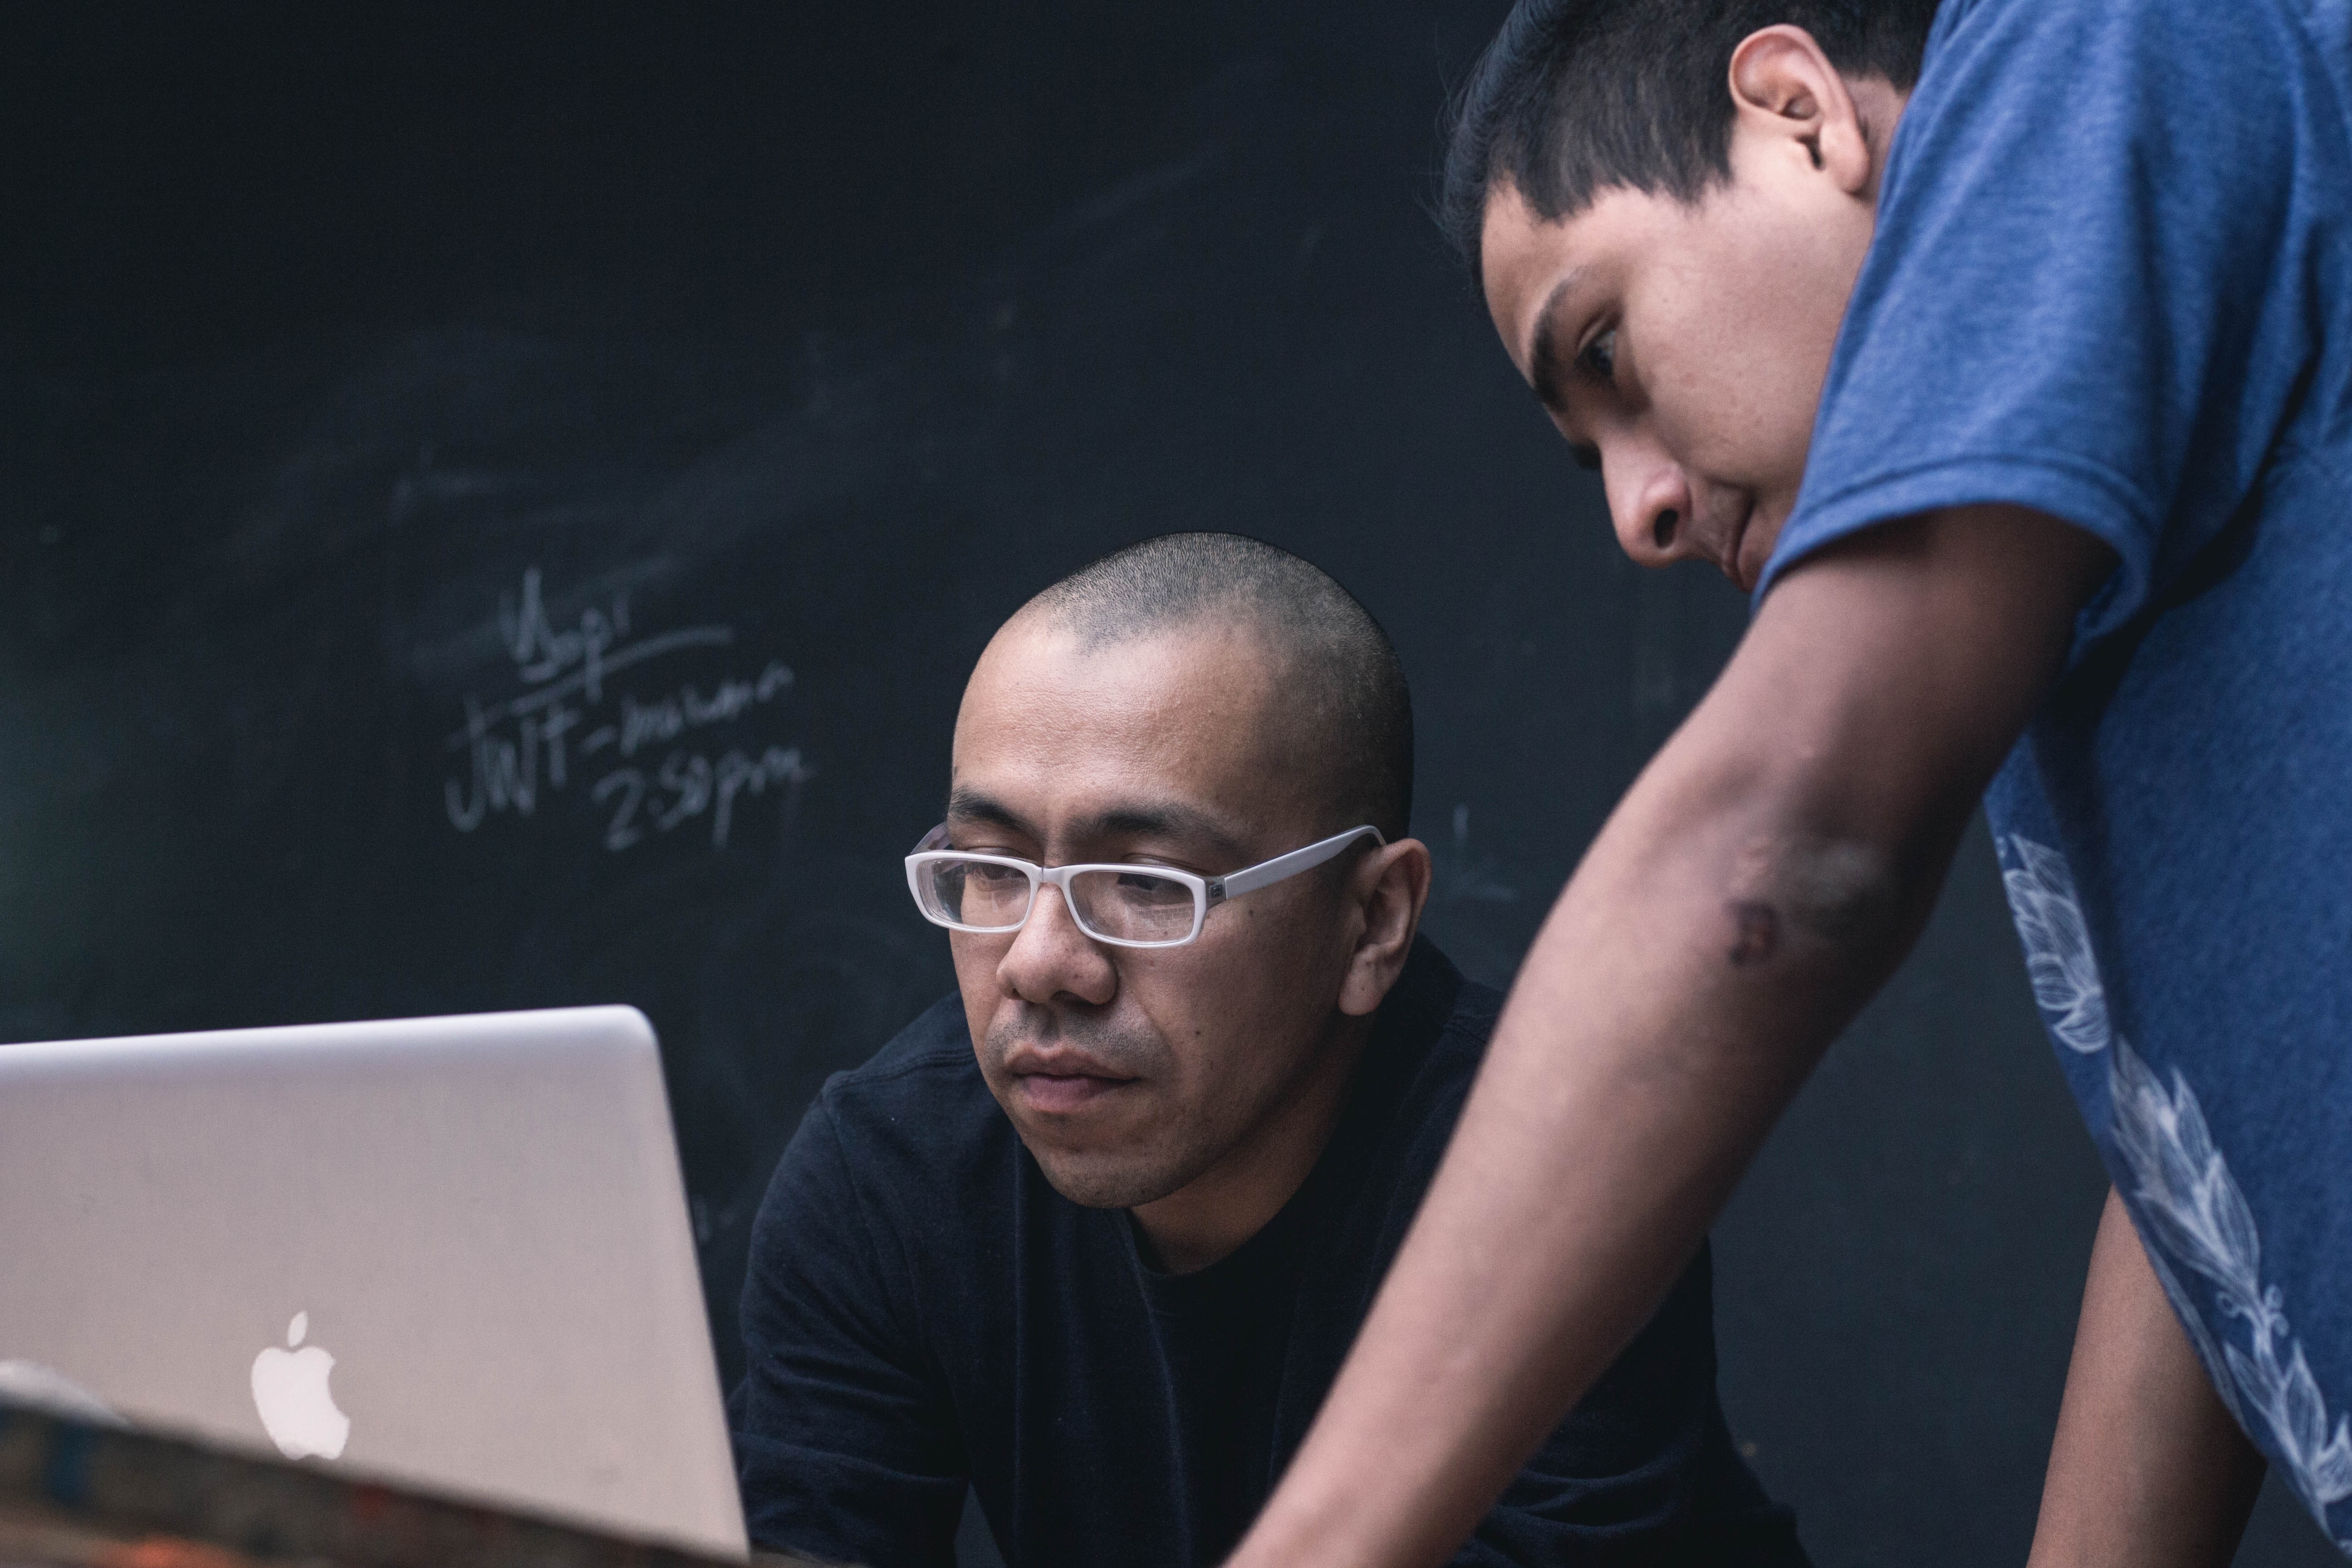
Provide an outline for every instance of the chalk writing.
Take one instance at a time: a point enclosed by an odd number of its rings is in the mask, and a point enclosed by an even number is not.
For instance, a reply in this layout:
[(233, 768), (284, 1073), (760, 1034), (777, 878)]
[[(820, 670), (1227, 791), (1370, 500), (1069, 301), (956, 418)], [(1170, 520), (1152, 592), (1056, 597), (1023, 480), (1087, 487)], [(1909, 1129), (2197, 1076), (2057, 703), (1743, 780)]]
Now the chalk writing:
[(673, 745), (695, 731), (738, 729), (791, 697), (796, 679), (789, 665), (771, 658), (751, 671), (645, 689), (616, 684), (614, 678), (685, 650), (735, 647), (732, 626), (704, 624), (635, 637), (626, 593), (583, 609), (575, 620), (559, 626), (548, 612), (542, 572), (536, 565), (524, 572), (519, 596), (502, 595), (498, 610), (499, 642), (523, 690), (488, 704), (469, 691), (463, 699), (465, 722), (446, 737), (447, 749), (465, 753), (464, 778), (444, 778), (444, 803), (448, 820), (459, 833), (474, 833), (494, 814), (533, 817), (547, 795), (570, 791), (576, 773), (613, 762), (587, 788), (588, 802), (604, 815), (602, 843), (614, 853), (696, 819), (707, 819), (713, 848), (726, 848), (741, 799), (778, 793), (788, 816), (814, 770), (800, 748), (761, 742), (710, 747)]
[[(746, 792), (756, 795), (779, 784), (794, 789), (813, 775), (798, 748), (768, 747), (756, 761), (739, 751), (728, 751), (714, 764), (706, 754), (669, 752), (649, 782), (646, 771), (634, 767), (618, 768), (597, 780), (591, 797), (612, 811), (604, 838), (607, 848), (618, 852), (641, 839), (647, 826), (666, 833), (689, 817), (709, 814), (713, 847), (724, 848), (730, 834), (736, 798)], [(664, 792), (668, 798), (648, 801), (649, 788)]]

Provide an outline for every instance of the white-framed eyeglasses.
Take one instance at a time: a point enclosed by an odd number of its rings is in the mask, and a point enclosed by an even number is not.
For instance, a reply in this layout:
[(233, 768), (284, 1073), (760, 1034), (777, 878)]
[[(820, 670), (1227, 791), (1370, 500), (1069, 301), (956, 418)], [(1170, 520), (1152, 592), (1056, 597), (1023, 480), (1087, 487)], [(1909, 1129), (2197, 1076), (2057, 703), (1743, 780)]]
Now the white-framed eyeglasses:
[(948, 833), (944, 823), (925, 836), (906, 860), (908, 882), (919, 910), (933, 923), (959, 931), (999, 935), (1020, 929), (1033, 913), (1040, 883), (1057, 888), (1080, 931), (1094, 940), (1124, 947), (1156, 948), (1184, 945), (1198, 939), (1211, 907), (1323, 865), (1365, 837), (1384, 846), (1382, 834), (1367, 824), (1236, 872), (1213, 878), (1157, 865), (1087, 864), (1045, 868), (1016, 858), (942, 849)]

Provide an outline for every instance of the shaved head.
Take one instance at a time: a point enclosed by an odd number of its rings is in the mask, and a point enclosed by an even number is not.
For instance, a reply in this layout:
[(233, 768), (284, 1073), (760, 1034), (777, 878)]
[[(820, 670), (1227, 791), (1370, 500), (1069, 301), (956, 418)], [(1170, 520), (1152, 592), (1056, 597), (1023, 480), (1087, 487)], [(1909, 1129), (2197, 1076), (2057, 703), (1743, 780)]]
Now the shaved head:
[(1401, 663), (1386, 634), (1365, 608), (1321, 569), (1273, 545), (1235, 533), (1190, 532), (1159, 536), (1108, 554), (1040, 593), (1014, 618), (1067, 632), (1085, 651), (1175, 632), (1229, 632), (1261, 645), (1279, 680), (1279, 711), (1266, 716), (1288, 728), (1297, 754), (1309, 759), (1333, 829), (1369, 822), (1392, 843), (1408, 834), (1414, 763), (1410, 696)]

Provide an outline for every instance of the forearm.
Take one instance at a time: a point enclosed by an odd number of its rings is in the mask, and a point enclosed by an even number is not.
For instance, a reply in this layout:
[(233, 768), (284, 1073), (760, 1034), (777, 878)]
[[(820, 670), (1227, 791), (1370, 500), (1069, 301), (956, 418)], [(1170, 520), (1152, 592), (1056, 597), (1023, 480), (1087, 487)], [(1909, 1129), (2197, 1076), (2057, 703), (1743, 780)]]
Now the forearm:
[(1434, 1563), (1466, 1531), (1534, 1445), (1640, 1326), (1825, 1045), (1909, 946), (1980, 789), (2063, 654), (2067, 623), (2098, 557), (2070, 554), (2015, 615), (1990, 616), (1919, 555), (1992, 555), (2047, 521), (2001, 514), (1951, 531), (1914, 530), (1796, 575), (1777, 590), (1720, 682), (1612, 816), (1532, 948), (1441, 1172), (1323, 1414), (1235, 1562), (1255, 1568), (1312, 1563), (1405, 1568)]
[[(1251, 1564), (1319, 1563), (1402, 1568), (1437, 1562), (1466, 1533), (1535, 1444), (1613, 1359), (1691, 1255), (1757, 1146), (1843, 1020), (1895, 958), (1924, 898), (1870, 878), (1877, 909), (1832, 939), (1807, 927), (1779, 883), (1806, 870), (1793, 828), (1732, 811), (1697, 836), (1657, 831), (1691, 782), (1667, 772), (1636, 788), (1592, 850), (1532, 947), (1444, 1163), (1318, 1426), (1244, 1553)], [(1411, 1478), (1407, 1487), (1363, 1484), (1370, 1476)]]
[(2029, 1568), (2201, 1568), (2230, 1563), (2264, 1474), (2264, 1463), (2216, 1395), (2149, 1264), (2120, 1200), (2111, 1191), (2099, 1227)]

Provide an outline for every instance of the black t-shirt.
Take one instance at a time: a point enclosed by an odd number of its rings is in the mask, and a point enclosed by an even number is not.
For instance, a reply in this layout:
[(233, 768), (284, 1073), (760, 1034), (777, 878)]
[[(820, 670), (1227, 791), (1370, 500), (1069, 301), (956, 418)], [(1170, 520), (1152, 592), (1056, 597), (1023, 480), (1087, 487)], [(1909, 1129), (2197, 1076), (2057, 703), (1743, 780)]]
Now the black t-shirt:
[[(756, 1222), (742, 1318), (750, 1369), (730, 1402), (746, 1511), (755, 1542), (876, 1568), (948, 1565), (968, 1483), (1010, 1568), (1214, 1568), (1264, 1502), (1329, 1387), (1444, 1151), (1500, 1006), (1496, 993), (1467, 982), (1423, 941), (1380, 1012), (1331, 1142), (1293, 1199), (1254, 1237), (1209, 1268), (1172, 1277), (1150, 1266), (1126, 1211), (1082, 1208), (1054, 1192), (984, 1085), (957, 997), (943, 999), (862, 1068), (830, 1079), (782, 1160)], [(1787, 1512), (1772, 1507), (1733, 1449), (1716, 1399), (1709, 1265), (1703, 1250), (1648, 1326), (1539, 1450), (1457, 1556), (1459, 1564), (1803, 1564)]]

